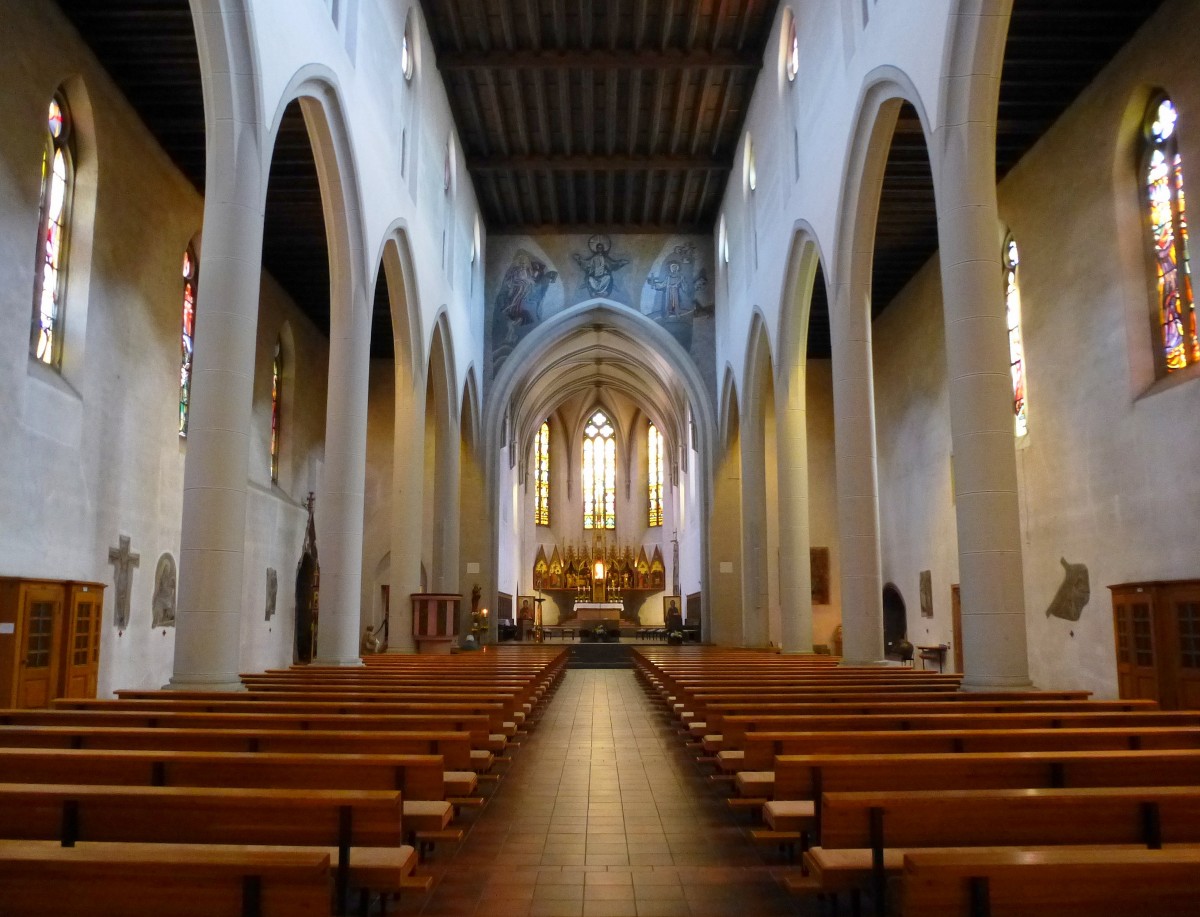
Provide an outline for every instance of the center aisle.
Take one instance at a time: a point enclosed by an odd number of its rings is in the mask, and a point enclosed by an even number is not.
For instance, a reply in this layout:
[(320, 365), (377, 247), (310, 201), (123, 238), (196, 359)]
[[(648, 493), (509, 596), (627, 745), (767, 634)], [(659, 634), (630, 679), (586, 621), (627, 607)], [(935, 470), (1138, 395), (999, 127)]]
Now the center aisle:
[(748, 825), (740, 824), (692, 761), (681, 740), (639, 686), (631, 670), (570, 670), (539, 723), (516, 752), (514, 762), (455, 855), (439, 855), (424, 867), (439, 877), (432, 894), (404, 896), (399, 913), (424, 917), (542, 915), (549, 917), (717, 917), (797, 914), (799, 905), (778, 882), (778, 875), (796, 870), (772, 863), (773, 848), (760, 852), (748, 839)]

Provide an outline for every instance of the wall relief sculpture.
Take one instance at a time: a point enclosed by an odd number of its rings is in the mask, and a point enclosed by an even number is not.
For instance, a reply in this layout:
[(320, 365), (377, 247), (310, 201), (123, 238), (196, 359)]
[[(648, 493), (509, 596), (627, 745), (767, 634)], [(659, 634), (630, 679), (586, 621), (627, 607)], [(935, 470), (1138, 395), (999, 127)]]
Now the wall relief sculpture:
[(1065, 573), (1063, 580), (1045, 613), (1047, 617), (1053, 616), (1068, 621), (1078, 621), (1084, 608), (1090, 600), (1090, 580), (1088, 568), (1085, 564), (1067, 562), (1064, 557), (1059, 559)]

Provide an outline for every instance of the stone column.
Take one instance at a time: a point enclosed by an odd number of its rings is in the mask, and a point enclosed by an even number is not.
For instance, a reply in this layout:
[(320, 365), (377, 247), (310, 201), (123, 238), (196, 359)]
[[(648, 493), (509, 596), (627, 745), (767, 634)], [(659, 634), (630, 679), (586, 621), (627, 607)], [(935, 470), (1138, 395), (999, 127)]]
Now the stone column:
[[(495, 643), (498, 636), (497, 617), (493, 594), (487, 590), (483, 570), (489, 566), (487, 528), (489, 515), (485, 498), (484, 470), (480, 463), (477, 450), (465, 435), (461, 441), (460, 462), (459, 537), (459, 571), (461, 590), (464, 595), (464, 616), (469, 619), (471, 588), (478, 583), (483, 591), (482, 605), (490, 610), (488, 641)], [(478, 569), (473, 573), (468, 569), (470, 564), (478, 564)]]
[(777, 411), (777, 456), (779, 497), (778, 502), (780, 549), (780, 595), (782, 630), (782, 652), (787, 653), (812, 653), (813, 635), (813, 618), (811, 594), (806, 395), (805, 366), (801, 364), (790, 368), (783, 403)]
[(391, 606), (389, 632), (389, 652), (415, 653), (416, 645), (412, 635), (411, 594), (420, 592), (425, 448), (424, 386), (417, 390), (408, 369), (397, 366), (396, 382), (393, 481), (393, 516), (391, 532)]
[(954, 466), (963, 630), (964, 685), (979, 688), (1021, 688), (1029, 685), (1012, 394), (1007, 326), (1000, 261), (1001, 242), (994, 175), (994, 129), (991, 121), (972, 121), (942, 128), (938, 194), (939, 235)]
[(839, 283), (831, 316), (839, 536), (841, 561), (843, 658), (846, 665), (877, 664), (884, 659), (882, 624), (882, 580), (879, 537), (879, 518), (872, 351), (869, 300), (862, 282), (850, 283)]
[[(436, 451), (434, 529), (433, 566), (431, 573), (431, 584), (434, 591), (455, 593), (460, 591), (459, 549), (460, 478), (461, 445), (458, 420), (452, 417), (448, 423), (443, 419), (439, 420)], [(463, 601), (469, 613), (469, 588)], [(449, 400), (453, 404), (453, 393)]]
[[(333, 302), (331, 318), (324, 471), (315, 509), (321, 565), (320, 614), (316, 662), (326, 665), (361, 665), (360, 649), (362, 560), (371, 320), (371, 299), (351, 281), (347, 302)], [(342, 288), (335, 275), (334, 290)]]
[(243, 576), (248, 469), (263, 235), (263, 180), (254, 126), (230, 120), (211, 125), (208, 141), (210, 162), (203, 228), (203, 282), (200, 287), (185, 465), (175, 651), (170, 688), (223, 690), (240, 689), (240, 630), (243, 608)]
[(767, 543), (765, 461), (762, 431), (762, 411), (759, 407), (756, 414), (748, 415), (746, 429), (740, 440), (742, 475), (742, 611), (742, 644), (749, 647), (766, 647), (769, 641), (768, 605), (769, 601), (768, 565), (766, 559)]
[(741, 489), (740, 447), (736, 442), (725, 450), (725, 455), (717, 462), (713, 495), (713, 507), (709, 523), (709, 555), (711, 596), (708, 640), (724, 646), (736, 646), (743, 637), (740, 609), (742, 598), (741, 580), (742, 566), (742, 552), (740, 495)]

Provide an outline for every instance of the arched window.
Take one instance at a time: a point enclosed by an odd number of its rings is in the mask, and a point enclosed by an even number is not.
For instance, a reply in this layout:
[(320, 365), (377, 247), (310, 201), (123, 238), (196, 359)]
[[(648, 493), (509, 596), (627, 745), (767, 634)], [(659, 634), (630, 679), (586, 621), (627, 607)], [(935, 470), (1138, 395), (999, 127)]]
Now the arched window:
[(785, 11), (785, 24), (783, 33), (784, 45), (783, 49), (784, 69), (788, 82), (794, 81), (798, 73), (799, 63), (799, 47), (797, 29), (795, 17), (791, 9)]
[(1160, 94), (1152, 101), (1145, 119), (1146, 158), (1144, 176), (1156, 272), (1156, 300), (1166, 369), (1169, 373), (1200, 361), (1200, 345), (1197, 341), (1197, 328), (1189, 261), (1183, 172), (1177, 139), (1177, 111), (1169, 98)]
[(541, 424), (536, 441), (536, 463), (535, 524), (547, 526), (550, 524), (550, 433), (548, 421)]
[(650, 527), (662, 526), (663, 522), (663, 436), (652, 421), (648, 428), (648, 474), (649, 508), (648, 523)]
[(39, 362), (56, 367), (61, 363), (61, 326), (65, 289), (69, 218), (74, 172), (71, 144), (71, 120), (63, 97), (57, 93), (49, 103), (42, 168), (42, 184), (37, 265), (31, 335), (31, 353)]
[(282, 379), (283, 367), (282, 342), (277, 339), (274, 352), (272, 367), (271, 420), (270, 463), (271, 481), (277, 484), (279, 477), (279, 460), (280, 454)]
[(1015, 435), (1019, 437), (1027, 434), (1027, 400), (1023, 340), (1021, 330), (1021, 301), (1019, 283), (1019, 252), (1014, 239), (1010, 233), (1004, 242), (1003, 259), (1005, 279), (1006, 321), (1008, 329), (1015, 423)]
[(582, 479), (583, 489), (584, 529), (615, 529), (615, 494), (616, 452), (615, 429), (603, 411), (596, 411), (590, 418), (584, 430)]
[(179, 403), (179, 434), (181, 438), (186, 438), (188, 430), (188, 422), (190, 403), (190, 388), (194, 347), (196, 298), (198, 274), (198, 264), (193, 247), (189, 245), (184, 254), (182, 268), (183, 285), (182, 304), (181, 357)]

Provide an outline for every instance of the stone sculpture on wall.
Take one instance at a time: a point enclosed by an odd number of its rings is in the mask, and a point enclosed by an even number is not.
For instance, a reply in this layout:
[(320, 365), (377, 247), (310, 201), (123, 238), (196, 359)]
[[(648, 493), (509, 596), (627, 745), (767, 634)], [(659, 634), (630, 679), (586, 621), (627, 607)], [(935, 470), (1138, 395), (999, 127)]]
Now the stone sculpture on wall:
[(270, 621), (276, 614), (278, 581), (277, 571), (273, 568), (268, 567), (266, 570), (266, 593), (265, 620)]
[(163, 553), (156, 564), (154, 593), (152, 603), (152, 628), (175, 626), (176, 595), (177, 576), (176, 565), (173, 556), (169, 553)]
[(119, 535), (118, 547), (109, 549), (109, 562), (114, 568), (114, 624), (120, 632), (128, 627), (130, 615), (130, 602), (133, 570), (139, 566), (140, 555), (130, 551), (131, 538), (126, 535)]
[(1046, 611), (1046, 617), (1054, 616), (1070, 622), (1079, 621), (1083, 609), (1090, 601), (1090, 580), (1088, 568), (1085, 564), (1067, 562), (1064, 557), (1059, 559), (1064, 571), (1064, 578)]

